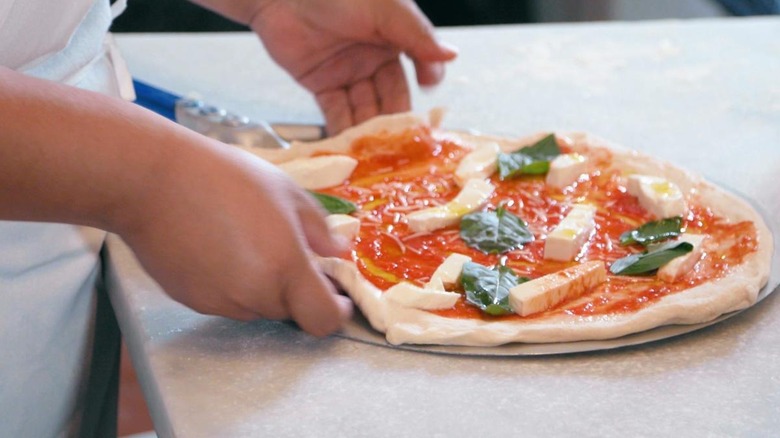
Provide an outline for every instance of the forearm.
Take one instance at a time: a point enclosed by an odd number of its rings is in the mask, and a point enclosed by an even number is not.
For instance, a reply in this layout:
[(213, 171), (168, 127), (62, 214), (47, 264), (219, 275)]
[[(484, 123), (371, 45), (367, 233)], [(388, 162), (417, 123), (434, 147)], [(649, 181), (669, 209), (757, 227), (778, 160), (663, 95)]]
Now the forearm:
[(75, 223), (99, 227), (113, 231), (124, 226), (128, 208), (150, 201), (155, 195), (155, 188), (167, 174), (162, 168), (175, 160), (177, 151), (189, 143), (196, 143), (189, 132), (166, 120), (127, 102), (98, 94), (28, 77), (6, 69), (0, 68), (0, 183), (0, 219)]
[(169, 295), (197, 311), (246, 320), (261, 318), (292, 319), (311, 334), (324, 335), (334, 331), (349, 317), (351, 306), (334, 288), (308, 255), (311, 249), (324, 256), (335, 256), (341, 252), (330, 237), (321, 211), (314, 200), (270, 164), (252, 155), (194, 133), (134, 105), (117, 99), (27, 77), (0, 67), (0, 219), (62, 222), (95, 226), (120, 234), (133, 250), (141, 264)]

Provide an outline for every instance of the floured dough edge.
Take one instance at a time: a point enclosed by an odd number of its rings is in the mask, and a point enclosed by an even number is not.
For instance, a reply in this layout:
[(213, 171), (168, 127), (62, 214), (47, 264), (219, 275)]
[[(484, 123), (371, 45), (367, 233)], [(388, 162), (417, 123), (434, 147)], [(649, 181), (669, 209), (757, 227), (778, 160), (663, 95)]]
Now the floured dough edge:
[[(677, 184), (686, 193), (694, 193), (717, 214), (731, 221), (753, 221), (757, 230), (758, 250), (750, 255), (727, 276), (668, 296), (634, 313), (626, 314), (590, 316), (558, 316), (522, 321), (492, 321), (446, 318), (424, 311), (402, 307), (381, 299), (382, 292), (362, 276), (354, 263), (338, 258), (319, 258), (323, 271), (337, 281), (355, 302), (375, 330), (385, 333), (389, 343), (395, 343), (477, 346), (494, 346), (513, 342), (542, 343), (611, 339), (669, 324), (694, 324), (710, 321), (725, 313), (747, 308), (756, 302), (759, 291), (767, 283), (773, 249), (772, 235), (763, 219), (752, 206), (740, 198), (706, 181), (694, 174), (671, 164), (584, 133), (555, 133), (561, 136), (576, 150), (605, 150), (613, 155), (613, 163), (625, 172), (647, 173), (663, 177)], [(368, 134), (400, 132), (427, 122), (421, 117), (408, 113), (396, 115), (381, 116), (346, 131), (338, 136), (315, 143), (298, 144), (267, 159), (276, 163), (311, 154), (316, 151), (346, 152), (355, 139)], [(436, 136), (453, 138), (463, 143), (473, 145), (487, 141), (496, 141), (504, 151), (514, 150), (546, 135), (542, 133), (519, 139), (434, 130)]]
[[(307, 157), (317, 152), (343, 153), (347, 152), (354, 141), (366, 135), (375, 135), (383, 132), (391, 134), (401, 132), (407, 129), (429, 123), (421, 117), (412, 113), (402, 113), (392, 115), (375, 117), (359, 125), (346, 129), (339, 135), (312, 142), (293, 141), (288, 149), (251, 149), (250, 152), (274, 164), (282, 163), (297, 158)], [(437, 117), (438, 112), (432, 112), (431, 118)]]

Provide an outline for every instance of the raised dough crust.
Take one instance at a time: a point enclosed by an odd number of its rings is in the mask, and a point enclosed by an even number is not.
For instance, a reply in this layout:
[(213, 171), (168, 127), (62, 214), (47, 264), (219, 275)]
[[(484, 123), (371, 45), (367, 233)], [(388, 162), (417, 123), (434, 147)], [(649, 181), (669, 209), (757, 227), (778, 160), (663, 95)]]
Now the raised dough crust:
[(311, 156), (314, 152), (321, 152), (342, 153), (348, 151), (353, 141), (361, 137), (371, 134), (376, 134), (381, 132), (394, 133), (400, 132), (426, 122), (423, 118), (411, 113), (403, 113), (394, 115), (374, 118), (363, 123), (345, 130), (337, 136), (313, 142), (302, 142), (294, 141), (288, 149), (268, 149), (252, 148), (248, 150), (252, 153), (272, 163), (277, 164), (298, 158)]
[[(445, 318), (425, 311), (403, 308), (381, 298), (381, 291), (362, 277), (354, 263), (336, 258), (319, 259), (323, 270), (340, 283), (376, 330), (386, 333), (387, 341), (393, 344), (405, 343), (480, 346), (492, 346), (515, 342), (542, 343), (605, 339), (615, 338), (669, 324), (693, 324), (711, 320), (725, 313), (745, 308), (755, 303), (760, 290), (768, 281), (773, 244), (772, 236), (763, 219), (747, 202), (685, 170), (646, 155), (617, 146), (587, 134), (573, 133), (566, 137), (575, 150), (601, 148), (613, 153), (613, 164), (624, 171), (653, 174), (673, 181), (685, 192), (696, 192), (704, 205), (710, 206), (715, 213), (732, 221), (752, 221), (757, 229), (758, 250), (750, 255), (727, 276), (665, 297), (657, 302), (631, 314), (592, 316), (558, 316), (524, 321), (490, 322), (478, 320)], [(422, 119), (409, 113), (375, 118), (334, 138), (312, 144), (298, 145), (273, 157), (271, 161), (278, 162), (309, 155), (315, 151), (346, 151), (353, 140), (363, 135), (384, 131), (397, 132), (425, 123)], [(468, 144), (495, 140), (506, 150), (513, 150), (544, 134), (539, 134), (523, 139), (507, 139), (490, 136), (437, 131), (435, 135), (456, 137)]]

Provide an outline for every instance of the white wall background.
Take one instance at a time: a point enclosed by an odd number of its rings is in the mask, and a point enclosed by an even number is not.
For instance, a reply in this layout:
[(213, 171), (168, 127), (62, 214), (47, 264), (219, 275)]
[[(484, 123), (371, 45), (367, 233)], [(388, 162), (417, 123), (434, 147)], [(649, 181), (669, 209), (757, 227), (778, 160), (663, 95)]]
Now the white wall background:
[(547, 22), (608, 20), (636, 20), (686, 18), (726, 16), (725, 11), (713, 0), (542, 0), (537, 3), (537, 11), (540, 21)]

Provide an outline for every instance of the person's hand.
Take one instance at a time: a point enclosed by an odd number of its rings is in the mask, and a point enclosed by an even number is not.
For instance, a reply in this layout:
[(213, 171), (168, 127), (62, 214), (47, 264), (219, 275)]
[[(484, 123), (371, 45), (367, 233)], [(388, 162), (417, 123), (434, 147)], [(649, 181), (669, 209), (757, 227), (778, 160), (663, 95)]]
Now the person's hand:
[(309, 251), (325, 256), (338, 256), (342, 250), (331, 238), (323, 217), (323, 211), (312, 197), (268, 163), (238, 149), (215, 143), (209, 147), (190, 150), (176, 157), (176, 162), (167, 169), (163, 179), (132, 207), (131, 217), (143, 219), (131, 222), (121, 230), (121, 235), (134, 251), (142, 265), (170, 296), (197, 311), (243, 320), (259, 319), (294, 320), (303, 330), (321, 337), (338, 329), (351, 314), (352, 305), (349, 299), (338, 294), (330, 280), (320, 272)]
[(436, 41), (431, 24), (412, 0), (265, 0), (249, 24), (260, 37), (271, 56), (301, 84), (313, 93), (325, 116), (328, 133), (333, 134), (376, 115), (410, 110), (409, 88), (399, 58), (401, 52), (413, 59), (418, 83), (423, 86), (433, 86), (442, 80), (444, 72), (443, 63), (455, 58), (456, 51)]
[(120, 235), (131, 248), (147, 271), (171, 297), (199, 312), (246, 320), (262, 318), (295, 320), (304, 331), (321, 336), (337, 330), (351, 314), (352, 305), (349, 298), (339, 295), (330, 280), (320, 272), (312, 255), (339, 256), (342, 249), (332, 240), (324, 220), (324, 211), (314, 199), (274, 166), (249, 153), (200, 135), (129, 102), (27, 76), (0, 66), (0, 110), (4, 124), (0, 132), (0, 220), (70, 223), (97, 227)]

